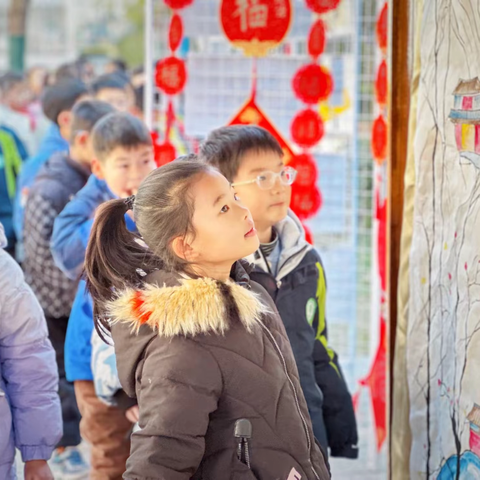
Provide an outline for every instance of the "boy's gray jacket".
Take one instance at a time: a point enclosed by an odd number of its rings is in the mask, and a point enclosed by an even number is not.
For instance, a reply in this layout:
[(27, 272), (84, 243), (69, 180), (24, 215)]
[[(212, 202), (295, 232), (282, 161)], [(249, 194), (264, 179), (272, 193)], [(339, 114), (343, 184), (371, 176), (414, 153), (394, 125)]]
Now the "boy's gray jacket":
[(352, 400), (341, 371), (336, 353), (328, 345), (325, 309), (326, 299), (326, 278), (320, 255), (305, 239), (305, 232), (300, 222), (293, 212), (289, 212), (289, 216), (275, 227), (280, 238), (281, 250), (277, 275), (272, 275), (268, 264), (260, 250), (246, 259), (256, 267), (250, 274), (252, 279), (263, 286), (272, 297), (283, 321), (291, 344), (299, 372), (300, 380), (312, 420), (315, 436), (324, 448), (329, 447), (332, 456), (354, 458), (358, 457), (357, 440), (357, 429)]
[(42, 310), (32, 291), (25, 283), (21, 269), (3, 249), (7, 245), (2, 225), (0, 223), (0, 480), (13, 478), (12, 466), (16, 447), (20, 450), (23, 461), (49, 459), (62, 434), (62, 425), (60, 403), (58, 393), (58, 377), (55, 353), (48, 338), (46, 324)]

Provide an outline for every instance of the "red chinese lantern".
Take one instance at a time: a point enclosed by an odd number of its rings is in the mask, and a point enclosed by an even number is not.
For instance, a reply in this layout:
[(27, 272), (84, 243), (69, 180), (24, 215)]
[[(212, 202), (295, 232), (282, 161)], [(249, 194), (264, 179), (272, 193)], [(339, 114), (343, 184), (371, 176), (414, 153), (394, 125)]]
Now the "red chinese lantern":
[(155, 160), (158, 167), (162, 166), (172, 161), (176, 158), (176, 149), (171, 143), (167, 141), (155, 147)]
[(180, 44), (183, 36), (183, 23), (181, 18), (176, 12), (172, 17), (170, 22), (169, 31), (169, 46), (172, 53), (176, 51)]
[(295, 180), (295, 185), (300, 188), (305, 187), (311, 187), (316, 185), (318, 174), (316, 165), (314, 160), (312, 156), (307, 154), (302, 154), (293, 158), (293, 160), (288, 164), (297, 171), (297, 176)]
[(308, 44), (308, 49), (309, 55), (316, 59), (324, 52), (326, 41), (325, 27), (324, 22), (319, 18), (312, 26), (309, 33)]
[(375, 89), (376, 93), (377, 101), (381, 106), (386, 105), (387, 101), (388, 89), (388, 74), (387, 65), (384, 59), (379, 66), (375, 85)]
[(386, 2), (382, 9), (377, 21), (376, 31), (377, 33), (377, 40), (378, 44), (382, 51), (386, 52), (388, 41), (388, 5)]
[(250, 0), (222, 0), (220, 10), (221, 26), (227, 38), (233, 45), (242, 49), (247, 56), (265, 56), (270, 49), (280, 44), (287, 35), (291, 22), (292, 12), (291, 0)]
[(293, 89), (297, 97), (306, 104), (314, 104), (319, 102), (319, 101), (327, 99), (333, 90), (334, 85), (332, 76), (327, 69), (314, 63), (311, 63), (300, 68), (295, 75), (292, 83)]
[(186, 7), (193, 3), (193, 0), (164, 0), (165, 4), (171, 8), (176, 10), (185, 8)]
[(341, 0), (306, 0), (306, 4), (309, 9), (318, 14), (322, 14), (337, 8)]
[(171, 56), (163, 59), (157, 63), (155, 81), (156, 79), (156, 84), (162, 91), (168, 95), (174, 95), (180, 93), (185, 86), (187, 78), (187, 74), (184, 60)]
[(381, 114), (373, 123), (372, 134), (372, 152), (374, 157), (378, 164), (380, 164), (384, 162), (387, 156), (388, 134), (386, 121)]
[(292, 139), (299, 145), (303, 147), (312, 147), (320, 141), (324, 134), (324, 124), (319, 114), (311, 109), (306, 109), (297, 113), (292, 122), (291, 127), (291, 131)]
[(291, 209), (296, 213), (300, 220), (304, 220), (309, 218), (316, 214), (321, 207), (322, 203), (322, 197), (318, 188), (304, 187), (294, 184), (292, 187)]

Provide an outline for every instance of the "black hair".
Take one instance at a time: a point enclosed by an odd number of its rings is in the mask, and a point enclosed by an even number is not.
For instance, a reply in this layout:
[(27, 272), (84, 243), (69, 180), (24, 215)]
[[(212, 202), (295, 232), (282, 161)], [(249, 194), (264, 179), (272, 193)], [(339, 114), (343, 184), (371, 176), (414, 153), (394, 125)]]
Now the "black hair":
[(149, 131), (142, 121), (129, 113), (122, 113), (116, 112), (108, 115), (97, 122), (92, 132), (93, 146), (95, 153), (101, 161), (117, 147), (122, 147), (128, 149), (143, 145), (152, 146), (152, 139)]
[(42, 108), (45, 115), (48, 119), (58, 125), (58, 117), (62, 111), (70, 111), (78, 100), (89, 93), (87, 86), (81, 81), (77, 79), (65, 79), (45, 89), (41, 99)]
[(271, 133), (260, 127), (252, 125), (232, 125), (213, 130), (200, 148), (199, 159), (217, 168), (230, 182), (234, 181), (244, 155), (252, 151), (259, 152), (274, 152), (283, 158), (283, 151), (279, 143)]
[[(160, 268), (167, 271), (186, 272), (193, 275), (189, 270), (189, 263), (176, 255), (172, 247), (173, 240), (178, 237), (189, 234), (195, 235), (192, 223), (194, 208), (193, 200), (190, 194), (192, 186), (202, 176), (213, 169), (206, 164), (196, 161), (172, 162), (151, 172), (140, 185), (137, 195), (128, 199), (114, 199), (100, 206), (96, 214), (86, 253), (85, 268), (87, 287), (93, 298), (95, 326), (100, 334), (109, 329), (108, 322), (103, 316), (104, 304), (113, 297), (115, 290), (138, 285), (138, 269), (148, 272)], [(139, 238), (127, 229), (124, 217), (129, 209), (133, 209), (134, 219), (143, 242), (139, 242)]]
[(113, 59), (108, 62), (110, 64), (114, 65), (116, 69), (116, 71), (122, 72), (126, 72), (128, 67), (127, 68), (127, 63), (122, 59), (120, 58), (116, 58), (118, 59)]
[(182, 155), (176, 158), (174, 161), (197, 161), (198, 159), (198, 158), (197, 154), (193, 153), (189, 153), (189, 154)]
[(4, 74), (0, 76), (0, 94), (3, 95), (5, 94), (16, 85), (24, 81), (24, 77), (21, 73), (11, 71)]
[(72, 110), (71, 139), (72, 143), (75, 135), (81, 131), (91, 132), (95, 125), (102, 117), (115, 112), (115, 109), (110, 105), (108, 103), (96, 100), (84, 100), (75, 105)]
[(55, 82), (59, 82), (67, 80), (75, 80), (73, 79), (81, 80), (81, 70), (80, 65), (76, 62), (71, 63), (67, 63), (63, 64), (56, 69), (54, 77), (55, 77)]
[(100, 76), (92, 83), (91, 88), (94, 95), (97, 95), (101, 90), (105, 89), (109, 89), (126, 90), (132, 88), (130, 82), (129, 77), (125, 73), (121, 72), (113, 72), (115, 73), (105, 74)]

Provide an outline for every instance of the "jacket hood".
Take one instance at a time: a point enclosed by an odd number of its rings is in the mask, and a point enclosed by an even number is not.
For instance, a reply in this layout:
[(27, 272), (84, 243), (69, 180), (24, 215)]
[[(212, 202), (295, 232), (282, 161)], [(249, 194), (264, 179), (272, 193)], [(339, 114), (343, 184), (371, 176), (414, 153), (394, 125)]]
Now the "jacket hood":
[(70, 173), (72, 169), (77, 171), (85, 177), (85, 183), (90, 175), (90, 171), (85, 167), (74, 161), (69, 158), (66, 152), (57, 152), (48, 160), (38, 174), (37, 179), (40, 180), (44, 178), (53, 179), (63, 183), (70, 178)]
[(266, 309), (254, 293), (231, 280), (224, 283), (208, 278), (191, 279), (178, 276), (177, 278), (165, 272), (159, 271), (152, 274), (151, 279), (154, 283), (147, 284), (141, 289), (126, 289), (107, 305), (107, 313), (113, 323), (125, 323), (138, 333), (141, 325), (147, 325), (161, 337), (170, 338), (177, 336), (195, 336), (201, 334), (224, 334), (228, 329), (232, 311), (236, 308), (240, 320), (248, 331), (259, 321), (261, 314)]
[(180, 275), (159, 270), (147, 276), (143, 287), (136, 289), (130, 288), (118, 293), (117, 297), (107, 304), (107, 311), (110, 316), (112, 324), (111, 332), (115, 347), (118, 370), (121, 383), (129, 397), (135, 397), (135, 372), (145, 350), (152, 340), (158, 336), (168, 339), (178, 336), (194, 336), (204, 334), (223, 334), (229, 329), (229, 321), (232, 311), (237, 311), (240, 321), (244, 324), (246, 329), (251, 331), (254, 325), (260, 320), (261, 314), (270, 311), (249, 288), (249, 278), (244, 264), (237, 262), (232, 270), (232, 280), (225, 283), (206, 278), (195, 279), (183, 278)]
[(4, 228), (2, 224), (0, 222), (0, 248), (2, 248), (2, 249), (7, 247), (7, 239), (6, 237)]
[(60, 134), (58, 126), (52, 123), (48, 129), (45, 135), (40, 144), (38, 151), (39, 153), (48, 157), (52, 156), (55, 152), (64, 151), (68, 151), (69, 147), (68, 143)]
[[(293, 211), (289, 209), (287, 217), (283, 220), (277, 223), (275, 227), (280, 240), (281, 250), (278, 266), (277, 280), (282, 279), (297, 267), (301, 262), (307, 253), (313, 248), (306, 240), (306, 236), (305, 231), (300, 221)], [(246, 258), (248, 262), (252, 263), (263, 270), (269, 271), (265, 264), (265, 260), (259, 251), (258, 251)]]

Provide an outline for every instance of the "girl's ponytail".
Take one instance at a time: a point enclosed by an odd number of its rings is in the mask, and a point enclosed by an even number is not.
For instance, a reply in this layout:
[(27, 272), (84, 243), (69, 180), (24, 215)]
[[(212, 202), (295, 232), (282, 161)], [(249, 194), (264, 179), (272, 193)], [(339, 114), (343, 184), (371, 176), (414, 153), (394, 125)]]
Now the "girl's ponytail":
[(155, 263), (155, 258), (147, 247), (139, 241), (138, 237), (127, 229), (124, 216), (133, 207), (134, 197), (111, 200), (100, 206), (97, 212), (86, 251), (85, 270), (87, 289), (93, 298), (95, 323), (98, 331), (99, 327), (98, 322), (108, 330), (108, 325), (103, 316), (103, 304), (112, 298), (115, 289), (121, 289), (138, 283), (137, 268), (145, 269)]

